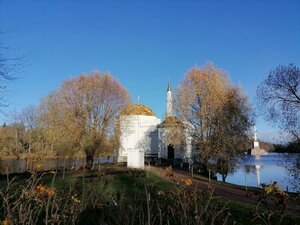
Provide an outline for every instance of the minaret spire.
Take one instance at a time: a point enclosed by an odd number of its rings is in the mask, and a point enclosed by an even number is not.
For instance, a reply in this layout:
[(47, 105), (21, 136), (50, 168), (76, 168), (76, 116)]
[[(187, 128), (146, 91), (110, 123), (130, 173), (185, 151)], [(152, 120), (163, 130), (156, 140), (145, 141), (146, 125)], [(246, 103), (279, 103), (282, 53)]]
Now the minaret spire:
[(167, 93), (167, 117), (172, 116), (173, 113), (172, 110), (173, 112), (172, 107), (172, 93), (171, 91), (170, 78), (168, 82)]
[(170, 91), (171, 93), (171, 89), (170, 80), (168, 82), (167, 92), (169, 92)]

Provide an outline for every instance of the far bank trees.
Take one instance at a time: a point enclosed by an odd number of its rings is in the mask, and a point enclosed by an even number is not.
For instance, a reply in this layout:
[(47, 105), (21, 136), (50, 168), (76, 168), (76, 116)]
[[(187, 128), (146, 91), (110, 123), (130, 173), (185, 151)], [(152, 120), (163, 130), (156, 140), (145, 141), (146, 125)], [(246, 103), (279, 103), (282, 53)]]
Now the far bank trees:
[(4, 123), (2, 127), (0, 127), (0, 158), (5, 159), (21, 158), (26, 160), (25, 169), (29, 169), (32, 162), (45, 157), (49, 157), (43, 131), (39, 126), (38, 119), (39, 115), (36, 107), (30, 106), (25, 108), (20, 112), (16, 112), (12, 113), (11, 123), (8, 124)]
[(201, 68), (195, 67), (186, 73), (185, 77), (179, 87), (176, 98), (176, 109), (179, 117), (184, 120), (190, 123), (189, 132), (193, 139), (196, 150), (196, 158), (202, 161), (207, 170), (211, 160), (216, 167), (215, 170), (221, 172), (224, 182), (227, 175), (234, 163), (234, 161), (239, 154), (242, 154), (246, 147), (248, 137), (247, 132), (251, 124), (250, 109), (247, 98), (242, 92), (241, 88), (230, 83), (225, 73), (211, 64), (208, 64)]
[(90, 74), (83, 74), (78, 77), (64, 81), (58, 90), (48, 95), (43, 101), (40, 106), (41, 112), (41, 121), (46, 132), (46, 136), (53, 149), (59, 149), (58, 154), (70, 154), (80, 150), (85, 152), (87, 165), (88, 169), (92, 166), (95, 154), (98, 151), (105, 152), (104, 144), (113, 138), (113, 134), (115, 119), (120, 112), (129, 102), (129, 95), (126, 89), (114, 78), (108, 73), (101, 74), (97, 71)]

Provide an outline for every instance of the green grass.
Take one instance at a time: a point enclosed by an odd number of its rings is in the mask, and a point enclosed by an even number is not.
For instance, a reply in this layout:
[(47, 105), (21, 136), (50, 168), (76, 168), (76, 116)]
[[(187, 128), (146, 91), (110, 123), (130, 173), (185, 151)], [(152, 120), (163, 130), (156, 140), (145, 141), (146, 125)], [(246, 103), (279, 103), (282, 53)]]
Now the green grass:
[[(102, 198), (107, 200), (113, 196), (118, 195), (122, 195), (123, 200), (129, 201), (137, 196), (142, 200), (145, 200), (145, 186), (153, 194), (159, 190), (163, 190), (163, 191), (176, 188), (174, 184), (166, 181), (159, 177), (152, 171), (148, 171), (141, 173), (136, 170), (128, 170), (124, 167), (113, 166), (109, 168), (110, 173), (106, 174), (102, 174), (102, 171), (106, 172), (106, 168), (99, 172), (67, 171), (64, 180), (61, 174), (56, 176), (54, 182), (54, 186), (58, 192), (65, 192), (71, 189), (75, 191), (77, 195), (82, 195), (83, 191), (92, 190), (98, 193), (101, 193)], [(46, 176), (42, 179), (42, 183), (47, 186), (51, 186), (52, 182), (52, 176)]]
[[(134, 173), (123, 173), (111, 174), (103, 176), (97, 179), (96, 185), (92, 187), (99, 192), (102, 191), (103, 195), (108, 198), (118, 193), (125, 193), (127, 194), (121, 197), (126, 201), (124, 202), (130, 202), (135, 196), (139, 196), (140, 200), (145, 200), (145, 186), (148, 188), (150, 193), (155, 194), (156, 191), (161, 190), (166, 191), (164, 190), (175, 189), (179, 187), (172, 183), (166, 181), (159, 177), (153, 172), (149, 171), (148, 176), (135, 176)], [(255, 206), (243, 203), (242, 202), (230, 201), (223, 199), (218, 200), (223, 204), (226, 204), (232, 216), (238, 224), (242, 225), (255, 224), (264, 224), (256, 219), (253, 223), (253, 218), (250, 213), (255, 210)], [(55, 187), (63, 187), (66, 185), (74, 184), (74, 178), (69, 177), (64, 181), (60, 178), (56, 180)], [(228, 187), (240, 189), (245, 190), (245, 186), (241, 186), (213, 180), (211, 180), (212, 183)], [(292, 221), (300, 224), (300, 218), (296, 216), (290, 216), (284, 220), (282, 224), (288, 224)], [(194, 175), (194, 178), (208, 182), (208, 178), (198, 175)], [(256, 192), (258, 191), (262, 191), (261, 189), (252, 187), (248, 187), (248, 191)], [(119, 170), (121, 168), (115, 167), (109, 169), (115, 169)], [(76, 182), (81, 182), (81, 179)], [(110, 184), (106, 186), (105, 184)]]
[[(92, 206), (88, 206), (89, 210), (85, 211), (82, 215), (81, 221), (85, 221), (87, 218), (96, 219), (113, 215), (124, 214), (133, 212), (126, 208), (134, 203), (137, 209), (141, 206), (144, 210), (146, 206), (146, 191), (151, 194), (151, 198), (155, 204), (161, 204), (162, 209), (167, 210), (168, 207), (172, 207), (173, 201), (176, 202), (175, 200), (168, 197), (164, 198), (159, 198), (157, 194), (160, 190), (167, 193), (170, 190), (174, 191), (183, 190), (182, 194), (190, 188), (183, 184), (178, 185), (164, 180), (151, 171), (128, 170), (125, 166), (106, 166), (101, 168), (100, 172), (96, 170), (91, 172), (85, 171), (66, 171), (64, 180), (61, 173), (56, 176), (53, 184), (58, 193), (70, 193), (77, 196), (82, 201), (93, 202), (93, 196), (95, 201), (94, 205), (97, 205), (99, 202), (107, 205), (103, 209)], [(230, 201), (220, 198), (212, 202), (217, 208), (217, 210), (221, 210), (224, 205), (228, 208), (232, 218), (240, 225), (257, 224), (264, 224), (258, 220), (252, 222), (253, 216), (251, 212), (255, 210), (255, 206), (240, 202)], [(300, 216), (290, 216), (285, 218), (282, 224), (300, 224)], [(41, 182), (47, 186), (52, 186), (53, 174), (49, 173), (42, 177)], [(212, 183), (229, 187), (241, 189), (245, 190), (245, 187), (212, 180)], [(113, 205), (113, 198), (125, 206), (115, 209)], [(208, 182), (208, 179), (199, 175), (194, 175), (194, 178)], [(273, 218), (271, 224), (276, 224), (279, 220), (278, 216)], [(249, 188), (250, 191), (257, 191), (262, 189), (253, 188)], [(26, 181), (26, 179), (17, 181), (21, 183)], [(203, 202), (207, 201), (204, 197)]]

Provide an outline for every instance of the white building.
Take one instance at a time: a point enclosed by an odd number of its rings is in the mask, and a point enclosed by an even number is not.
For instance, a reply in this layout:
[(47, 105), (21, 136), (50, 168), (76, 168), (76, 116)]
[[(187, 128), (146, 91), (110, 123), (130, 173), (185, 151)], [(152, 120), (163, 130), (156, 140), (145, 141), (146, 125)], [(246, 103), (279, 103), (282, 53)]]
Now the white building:
[(148, 157), (166, 159), (181, 159), (184, 161), (188, 161), (191, 157), (191, 139), (188, 135), (183, 123), (172, 114), (172, 96), (170, 84), (168, 84), (167, 93), (167, 116), (163, 122), (159, 119), (151, 109), (144, 105), (140, 104), (134, 104), (130, 105), (123, 110), (118, 118), (120, 127), (120, 146), (118, 154), (118, 162), (127, 162), (128, 167), (140, 168), (144, 168), (144, 158)]

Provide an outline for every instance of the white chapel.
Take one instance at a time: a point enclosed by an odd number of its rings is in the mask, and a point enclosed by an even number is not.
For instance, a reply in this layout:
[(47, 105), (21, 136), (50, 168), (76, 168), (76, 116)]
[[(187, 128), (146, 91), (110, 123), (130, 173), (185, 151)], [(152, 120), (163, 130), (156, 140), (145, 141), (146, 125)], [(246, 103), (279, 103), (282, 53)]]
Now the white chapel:
[[(191, 145), (191, 139), (187, 133), (186, 129), (182, 129), (186, 123), (181, 122), (177, 117), (173, 116), (172, 97), (172, 93), (170, 83), (168, 83), (167, 92), (167, 116), (162, 122), (150, 108), (142, 104), (132, 104), (125, 108), (117, 118), (120, 130), (120, 145), (118, 153), (118, 162), (127, 162), (127, 167), (139, 168), (143, 168), (145, 158), (173, 160), (178, 159), (186, 162), (190, 161), (192, 148)], [(172, 135), (177, 133), (183, 141), (177, 141), (178, 138), (172, 138)], [(179, 134), (178, 130), (183, 130)]]

